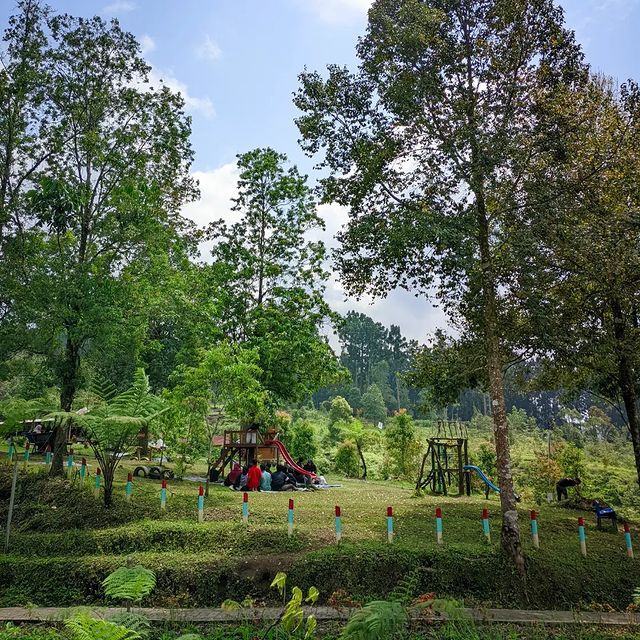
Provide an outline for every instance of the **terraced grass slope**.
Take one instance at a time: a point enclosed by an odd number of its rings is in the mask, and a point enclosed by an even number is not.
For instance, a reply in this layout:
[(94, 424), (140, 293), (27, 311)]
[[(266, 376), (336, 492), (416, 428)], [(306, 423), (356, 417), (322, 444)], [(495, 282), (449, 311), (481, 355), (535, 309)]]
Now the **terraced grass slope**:
[[(197, 523), (197, 482), (170, 482), (167, 511), (160, 510), (159, 481), (136, 480), (132, 502), (124, 502), (124, 468), (118, 482), (116, 504), (107, 511), (94, 497), (91, 481), (83, 489), (78, 482), (52, 481), (34, 471), (21, 476), (10, 554), (0, 560), (0, 605), (71, 605), (103, 602), (100, 582), (107, 573), (131, 557), (158, 573), (158, 588), (147, 604), (171, 606), (216, 606), (227, 598), (241, 599), (248, 595), (258, 600), (270, 597), (268, 585), (277, 570), (288, 570), (292, 583), (318, 586), (324, 600), (339, 589), (360, 600), (384, 596), (409, 572), (418, 571), (420, 591), (464, 600), (466, 604), (539, 608), (598, 607), (625, 608), (631, 601), (633, 589), (640, 585), (640, 561), (626, 558), (623, 534), (596, 530), (593, 515), (552, 505), (539, 509), (540, 549), (536, 551), (529, 541), (529, 504), (521, 505), (522, 539), (527, 558), (528, 580), (523, 584), (499, 551), (499, 504), (495, 496), (487, 502), (481, 496), (468, 498), (414, 497), (410, 487), (390, 483), (342, 481), (342, 487), (325, 491), (284, 494), (251, 494), (249, 526), (241, 523), (241, 494), (213, 485), (205, 506), (205, 523)], [(577, 516), (586, 516), (588, 557), (583, 559), (578, 546)], [(8, 468), (0, 464), (0, 517), (4, 517), (8, 487)], [(480, 512), (489, 507), (493, 529), (491, 545), (483, 541)], [(386, 544), (386, 506), (394, 507), (396, 538), (392, 545)], [(435, 544), (435, 506), (443, 507), (444, 545)], [(337, 546), (334, 534), (334, 505), (342, 507), (343, 541)], [(295, 499), (295, 535), (288, 539), (286, 521), (289, 497)], [(640, 554), (636, 529), (633, 533)]]

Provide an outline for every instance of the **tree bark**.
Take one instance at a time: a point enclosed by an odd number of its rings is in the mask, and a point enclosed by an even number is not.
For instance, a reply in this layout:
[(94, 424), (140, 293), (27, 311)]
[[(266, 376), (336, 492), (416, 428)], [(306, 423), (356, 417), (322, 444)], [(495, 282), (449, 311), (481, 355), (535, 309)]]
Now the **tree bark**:
[(363, 469), (362, 480), (367, 480), (367, 467), (365, 459), (359, 442), (356, 439), (356, 445), (357, 449), (362, 465)]
[(497, 298), (495, 279), (489, 243), (489, 226), (483, 194), (476, 194), (479, 251), (480, 255), (484, 309), (484, 326), (487, 368), (494, 427), (494, 434), (502, 516), (501, 543), (503, 549), (512, 560), (521, 576), (525, 575), (524, 558), (521, 545), (519, 529), (516, 496), (514, 491), (511, 467), (507, 417), (505, 402), (501, 352), (498, 333)]
[(613, 327), (618, 363), (618, 382), (627, 415), (628, 424), (631, 436), (639, 485), (640, 483), (640, 412), (636, 392), (637, 385), (636, 374), (630, 357), (628, 353), (628, 347), (626, 343), (626, 331), (624, 315), (620, 301), (614, 298), (610, 303), (613, 319)]
[[(62, 364), (60, 404), (62, 411), (71, 412), (73, 403), (78, 385), (78, 375), (80, 364), (79, 347), (67, 336), (64, 356), (64, 360)], [(53, 441), (54, 441), (52, 463), (50, 473), (51, 476), (58, 476), (63, 475), (64, 471), (63, 467), (66, 450), (66, 439), (67, 421), (63, 421), (54, 428)]]

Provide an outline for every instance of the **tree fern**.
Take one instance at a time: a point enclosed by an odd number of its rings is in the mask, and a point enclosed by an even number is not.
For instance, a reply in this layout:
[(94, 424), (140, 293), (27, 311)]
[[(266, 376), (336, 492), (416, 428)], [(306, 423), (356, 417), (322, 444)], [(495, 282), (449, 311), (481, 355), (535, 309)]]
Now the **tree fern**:
[(156, 575), (150, 570), (141, 566), (136, 566), (132, 567), (121, 567), (106, 577), (102, 584), (105, 590), (105, 594), (110, 598), (133, 602), (139, 602), (152, 591), (156, 583)]
[(640, 587), (639, 587), (635, 589), (633, 596), (634, 603), (640, 605)]
[(98, 373), (96, 373), (91, 381), (90, 388), (91, 393), (102, 401), (107, 402), (111, 400), (116, 396), (117, 392), (115, 385), (106, 378)]
[(408, 618), (405, 608), (398, 601), (372, 601), (354, 614), (348, 622), (340, 636), (341, 640), (388, 640), (407, 626)]
[(64, 621), (65, 626), (70, 632), (72, 636), (75, 640), (141, 640), (141, 636), (137, 632), (109, 621), (93, 618), (87, 614), (80, 614)]

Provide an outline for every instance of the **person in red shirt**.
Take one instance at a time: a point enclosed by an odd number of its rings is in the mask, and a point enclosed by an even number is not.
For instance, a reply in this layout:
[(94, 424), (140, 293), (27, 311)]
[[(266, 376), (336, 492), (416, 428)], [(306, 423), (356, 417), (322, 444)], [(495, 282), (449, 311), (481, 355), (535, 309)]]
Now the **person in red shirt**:
[(247, 485), (247, 489), (251, 491), (257, 491), (259, 490), (262, 474), (257, 461), (253, 462), (248, 471)]

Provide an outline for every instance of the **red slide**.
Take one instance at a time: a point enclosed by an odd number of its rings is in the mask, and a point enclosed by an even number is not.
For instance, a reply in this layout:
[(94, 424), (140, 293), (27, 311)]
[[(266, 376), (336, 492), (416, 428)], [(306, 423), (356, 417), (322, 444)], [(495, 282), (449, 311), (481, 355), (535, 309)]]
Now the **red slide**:
[(297, 472), (311, 478), (316, 478), (316, 474), (305, 470), (295, 463), (288, 451), (282, 442), (278, 440), (271, 440), (264, 443), (267, 446), (275, 446), (280, 452), (286, 463)]

